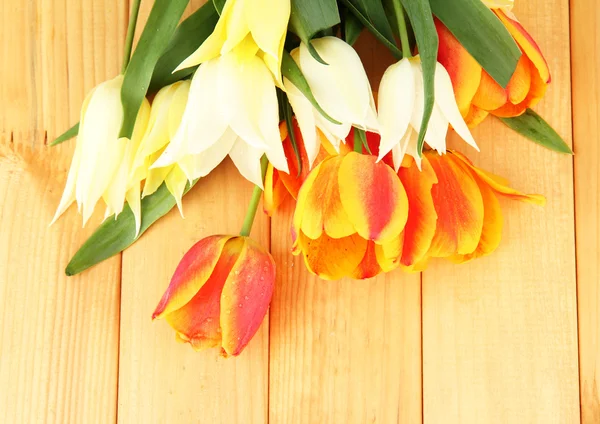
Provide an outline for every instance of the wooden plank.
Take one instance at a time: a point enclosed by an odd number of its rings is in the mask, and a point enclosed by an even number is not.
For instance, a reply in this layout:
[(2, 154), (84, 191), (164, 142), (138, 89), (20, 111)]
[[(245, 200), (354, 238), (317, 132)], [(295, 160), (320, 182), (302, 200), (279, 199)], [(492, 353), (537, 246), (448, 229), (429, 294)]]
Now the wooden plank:
[(600, 53), (598, 49), (600, 37), (596, 28), (600, 23), (600, 9), (594, 0), (571, 2), (571, 35), (573, 86), (573, 128), (575, 152), (575, 194), (578, 292), (581, 404), (582, 424), (591, 424), (600, 422), (600, 268), (600, 149), (597, 141), (600, 130)]
[[(268, 390), (268, 318), (240, 358), (222, 359), (217, 349), (196, 353), (190, 346), (176, 343), (174, 332), (165, 321), (152, 322), (150, 318), (183, 254), (199, 239), (214, 234), (238, 233), (252, 192), (252, 185), (242, 178), (232, 164), (228, 161), (196, 186), (184, 199), (185, 220), (174, 210), (153, 227), (134, 245), (123, 253), (118, 419), (120, 423), (142, 422), (149, 423), (182, 422), (219, 423), (265, 423), (267, 414)], [(269, 247), (269, 232), (268, 221), (262, 214), (257, 217), (252, 234), (264, 247)]]
[[(147, 423), (181, 422), (218, 423), (264, 423), (267, 415), (268, 387), (268, 316), (253, 340), (240, 357), (233, 359), (221, 358), (217, 349), (196, 353), (189, 346), (177, 343), (172, 329), (163, 321), (152, 322), (150, 318), (183, 254), (198, 240), (208, 235), (239, 232), (253, 186), (241, 177), (233, 165), (228, 160), (199, 184), (184, 199), (185, 220), (176, 209), (172, 211), (123, 254), (119, 386), (118, 419), (120, 423), (142, 422)], [(253, 235), (265, 248), (269, 247), (269, 220), (259, 213), (254, 226)], [(140, 22), (136, 32), (139, 38), (152, 3), (142, 3)], [(192, 0), (185, 13), (184, 18), (204, 4), (206, 0)]]
[[(423, 327), (424, 423), (579, 423), (577, 334), (572, 165), (571, 157), (553, 153), (523, 139), (502, 126), (498, 121), (490, 120), (474, 133), (482, 149), (482, 154), (468, 153), (483, 168), (507, 177), (514, 186), (527, 192), (541, 192), (549, 198), (545, 208), (502, 201), (505, 219), (503, 244), (492, 256), (459, 266), (439, 261), (423, 274)], [(571, 133), (569, 102), (570, 88), (568, 0), (531, 0), (517, 3), (515, 13), (538, 42), (547, 57), (554, 79), (545, 98), (536, 109), (568, 140)]]
[(48, 226), (61, 195), (72, 151), (72, 142), (50, 151), (43, 143), (71, 125), (78, 116), (79, 106), (86, 92), (95, 84), (118, 73), (118, 46), (124, 38), (125, 9), (120, 1), (110, 0), (68, 6), (62, 1), (32, 2), (26, 3), (10, 0), (2, 3), (0, 38), (3, 63), (7, 64), (0, 75), (0, 100), (4, 106), (0, 111), (0, 214), (2, 225), (0, 238), (0, 355), (0, 421), (8, 423), (114, 422), (116, 418), (120, 259), (116, 258), (82, 276), (67, 279), (63, 271), (70, 257), (98, 223), (99, 216), (84, 230), (73, 208), (53, 227)]
[[(421, 423), (421, 302), (420, 275), (397, 272), (366, 281), (345, 280), (334, 282), (322, 281), (308, 273), (301, 258), (291, 255), (290, 225), (293, 212), (293, 202), (289, 200), (272, 220), (272, 249), (278, 268), (278, 280), (271, 309), (270, 392), (270, 422), (275, 424), (290, 423), (359, 423), (372, 422)], [(356, 48), (362, 57), (371, 81), (378, 83), (383, 73), (392, 60), (383, 47), (367, 34), (363, 34)]]

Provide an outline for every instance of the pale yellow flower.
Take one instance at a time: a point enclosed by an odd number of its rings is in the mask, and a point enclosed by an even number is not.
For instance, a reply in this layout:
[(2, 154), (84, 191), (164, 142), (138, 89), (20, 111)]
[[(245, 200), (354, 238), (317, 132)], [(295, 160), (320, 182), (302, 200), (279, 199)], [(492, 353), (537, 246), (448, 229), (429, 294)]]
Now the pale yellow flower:
[(99, 200), (103, 199), (106, 206), (106, 216), (117, 215), (123, 210), (126, 200), (135, 214), (138, 230), (141, 220), (140, 197), (140, 183), (131, 181), (129, 177), (135, 153), (147, 126), (150, 109), (148, 101), (144, 99), (139, 111), (131, 140), (118, 137), (123, 120), (123, 111), (120, 94), (124, 76), (120, 75), (111, 80), (101, 83), (90, 92), (82, 106), (79, 131), (76, 142), (76, 146), (65, 189), (52, 223), (56, 221), (73, 202), (77, 203), (79, 211), (83, 216), (84, 225), (90, 218)]
[(227, 0), (216, 26), (213, 32), (196, 51), (181, 64), (178, 69), (194, 66), (226, 54), (237, 48), (242, 48), (246, 57), (258, 55), (265, 63), (280, 87), (283, 85), (280, 71), (284, 44), (291, 11), (290, 0)]

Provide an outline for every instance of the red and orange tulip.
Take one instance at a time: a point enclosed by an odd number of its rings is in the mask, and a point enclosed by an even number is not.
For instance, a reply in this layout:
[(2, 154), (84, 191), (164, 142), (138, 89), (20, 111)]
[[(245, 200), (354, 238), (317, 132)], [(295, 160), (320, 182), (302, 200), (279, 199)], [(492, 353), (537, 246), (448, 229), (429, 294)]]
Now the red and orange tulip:
[(307, 268), (324, 279), (335, 280), (347, 276), (359, 279), (368, 278), (396, 267), (401, 234), (407, 221), (408, 201), (406, 193), (393, 169), (373, 156), (351, 152), (347, 154), (327, 158), (310, 172), (299, 193), (292, 228), (293, 254), (303, 254)]
[(153, 318), (165, 318), (175, 331), (178, 340), (189, 343), (196, 350), (217, 347), (221, 347), (224, 356), (238, 356), (259, 328), (268, 309), (272, 295), (275, 277), (275, 264), (271, 255), (249, 237), (218, 235), (202, 239), (189, 250), (179, 264), (167, 290), (163, 296), (154, 313)]
[(503, 196), (514, 200), (518, 200), (540, 205), (545, 205), (545, 198), (540, 195), (527, 195), (510, 188), (506, 180), (476, 167), (463, 154), (453, 151), (443, 157), (428, 151), (424, 156), (434, 171), (438, 182), (432, 186), (431, 196), (437, 217), (436, 227), (427, 256), (447, 258), (455, 262), (464, 262), (492, 253), (500, 243), (503, 224), (503, 216), (497, 196)]
[(490, 77), (444, 25), (439, 20), (435, 20), (439, 40), (438, 61), (447, 69), (452, 81), (458, 106), (469, 127), (474, 127), (490, 114), (500, 117), (512, 117), (520, 115), (529, 108), (535, 106), (544, 95), (551, 80), (550, 73), (547, 63), (538, 45), (513, 14), (506, 9), (492, 9), (520, 47), (522, 54), (515, 71), (507, 87), (503, 88)]
[[(279, 171), (269, 164), (265, 178), (265, 188), (263, 202), (265, 212), (271, 217), (277, 209), (290, 194), (295, 199), (297, 199), (300, 188), (311, 170), (309, 158), (306, 150), (301, 132), (296, 119), (294, 117), (292, 123), (299, 156), (300, 166), (285, 122), (280, 122), (280, 133), (283, 146), (289, 169), (289, 173)], [(324, 135), (317, 129), (318, 136), (320, 139), (320, 149), (313, 165), (315, 166), (322, 162), (325, 158), (338, 154), (334, 148)], [(341, 143), (339, 147), (341, 153), (346, 153), (350, 151), (349, 145), (353, 144), (345, 144)]]

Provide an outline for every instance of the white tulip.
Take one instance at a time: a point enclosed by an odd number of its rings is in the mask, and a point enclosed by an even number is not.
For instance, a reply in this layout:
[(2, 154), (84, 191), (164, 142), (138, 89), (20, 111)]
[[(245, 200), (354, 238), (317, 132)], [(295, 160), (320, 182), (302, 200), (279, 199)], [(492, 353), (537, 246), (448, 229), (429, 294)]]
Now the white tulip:
[[(379, 161), (392, 150), (395, 168), (399, 169), (404, 155), (408, 153), (420, 164), (420, 160), (417, 150), (417, 138), (421, 126), (425, 100), (423, 84), (423, 75), (420, 56), (405, 58), (389, 67), (382, 78), (378, 95), (378, 105), (381, 140), (379, 152)], [(435, 74), (435, 103), (425, 136), (425, 142), (441, 154), (446, 152), (446, 137), (450, 124), (459, 135), (469, 144), (478, 150), (477, 145), (459, 111), (454, 95), (452, 83), (447, 71), (441, 64), (437, 63)]]
[(244, 178), (259, 186), (263, 187), (260, 159), (264, 153), (276, 169), (288, 173), (288, 167), (279, 132), (279, 112), (274, 78), (266, 64), (256, 54), (250, 57), (232, 52), (202, 63), (193, 77), (187, 103), (181, 124), (173, 139), (161, 156), (151, 167), (158, 168), (177, 163), (190, 180), (208, 175), (228, 154)]
[(340, 142), (344, 142), (352, 126), (375, 132), (379, 129), (375, 104), (369, 81), (359, 56), (353, 48), (342, 40), (335, 37), (323, 37), (312, 41), (312, 45), (327, 65), (318, 62), (311, 54), (306, 45), (302, 44), (291, 53), (306, 79), (319, 106), (332, 118), (341, 124), (333, 123), (325, 118), (290, 81), (284, 79), (284, 85), (301, 130), (311, 166), (318, 153), (320, 144), (316, 130), (320, 130), (338, 151)]
[(135, 215), (138, 231), (141, 220), (140, 199), (140, 183), (134, 184), (129, 177), (134, 156), (148, 122), (150, 107), (148, 101), (144, 99), (139, 111), (131, 140), (118, 137), (123, 120), (123, 113), (120, 94), (124, 76), (120, 75), (114, 79), (101, 83), (90, 92), (82, 106), (79, 131), (74, 154), (63, 195), (52, 222), (56, 221), (72, 203), (76, 202), (83, 217), (84, 226), (91, 216), (98, 201), (102, 198), (106, 204), (106, 216), (117, 215), (123, 210), (125, 200), (129, 203)]

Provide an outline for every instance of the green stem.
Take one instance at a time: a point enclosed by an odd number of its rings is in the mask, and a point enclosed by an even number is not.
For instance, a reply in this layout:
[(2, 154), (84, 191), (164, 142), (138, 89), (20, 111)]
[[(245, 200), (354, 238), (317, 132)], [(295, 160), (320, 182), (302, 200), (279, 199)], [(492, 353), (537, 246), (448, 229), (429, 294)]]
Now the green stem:
[(124, 74), (126, 70), (130, 60), (132, 49), (133, 41), (135, 33), (139, 12), (141, 0), (133, 0), (133, 2), (129, 21), (124, 50), (124, 55), (122, 69), (121, 73)]
[(400, 0), (393, 0), (393, 5), (397, 20), (399, 30), (399, 34), (401, 41), (401, 46), (402, 50), (403, 58), (410, 58), (412, 57), (406, 22), (403, 8)]
[(359, 133), (360, 129), (354, 128), (354, 144), (353, 148), (354, 152), (361, 153), (362, 153), (363, 149), (363, 144), (362, 139)]
[[(240, 231), (240, 235), (245, 237), (249, 236), (251, 231), (258, 207), (263, 191), (259, 186), (255, 186), (252, 195), (244, 220), (242, 228)], [(265, 155), (261, 159), (261, 166), (262, 178), (264, 182), (266, 173), (268, 161)]]

